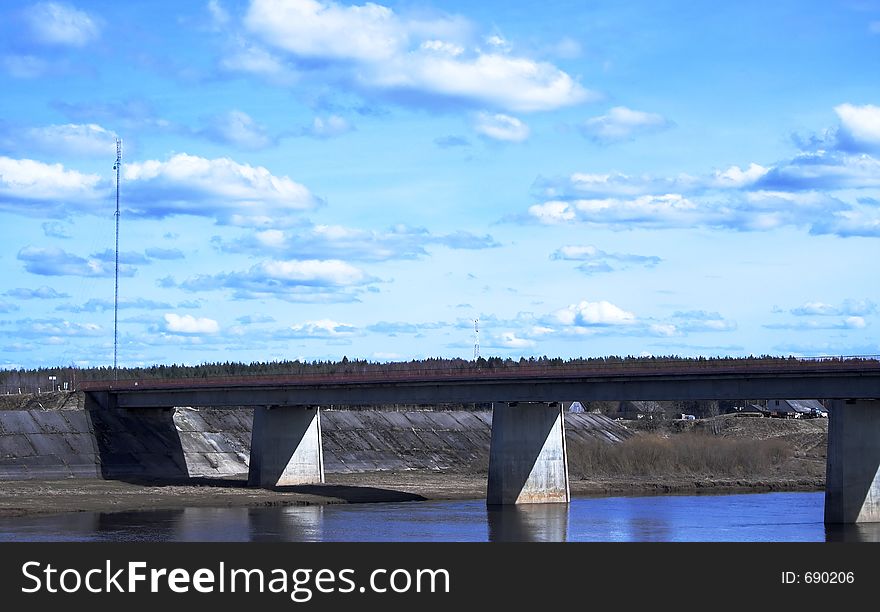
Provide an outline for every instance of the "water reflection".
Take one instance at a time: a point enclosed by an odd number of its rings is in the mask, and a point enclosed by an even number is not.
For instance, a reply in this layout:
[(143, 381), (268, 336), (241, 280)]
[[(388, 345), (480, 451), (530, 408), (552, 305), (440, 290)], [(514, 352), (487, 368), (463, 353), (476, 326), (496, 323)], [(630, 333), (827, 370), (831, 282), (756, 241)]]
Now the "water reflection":
[(516, 506), (491, 506), (487, 508), (488, 538), (489, 542), (562, 542), (567, 541), (569, 508), (569, 504), (553, 503), (545, 504), (528, 504)]
[(268, 513), (265, 508), (253, 508), (247, 510), (249, 523), (249, 536), (251, 541), (321, 541), (325, 538), (322, 533), (324, 506), (299, 506), (295, 507), (284, 507)]
[(825, 531), (826, 541), (831, 542), (880, 542), (880, 523), (860, 523), (849, 525), (825, 525)]
[(79, 513), (5, 518), (0, 522), (0, 541), (406, 541), (411, 542), (458, 541), (527, 542), (600, 541), (811, 541), (880, 542), (880, 524), (833, 526), (823, 524), (824, 495), (820, 493), (770, 493), (764, 494), (709, 496), (670, 496), (576, 499), (570, 504), (536, 504), (487, 508), (483, 500), (413, 502), (246, 508), (192, 508), (138, 512), (104, 513)]

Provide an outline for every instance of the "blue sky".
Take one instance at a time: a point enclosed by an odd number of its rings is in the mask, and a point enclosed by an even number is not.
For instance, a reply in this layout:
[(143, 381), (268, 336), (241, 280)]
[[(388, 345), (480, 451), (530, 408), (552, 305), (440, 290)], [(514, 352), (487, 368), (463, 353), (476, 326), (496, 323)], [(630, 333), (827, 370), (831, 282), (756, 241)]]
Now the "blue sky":
[(119, 361), (121, 365), (295, 359), (472, 357), (477, 317), (482, 356), (880, 354), (877, 272), (880, 246), (880, 1), (829, 2), (393, 2), (352, 4), (313, 0), (218, 0), (191, 2), (10, 2), (0, 5), (0, 271), (0, 368), (113, 363), (115, 137), (124, 140), (120, 258)]

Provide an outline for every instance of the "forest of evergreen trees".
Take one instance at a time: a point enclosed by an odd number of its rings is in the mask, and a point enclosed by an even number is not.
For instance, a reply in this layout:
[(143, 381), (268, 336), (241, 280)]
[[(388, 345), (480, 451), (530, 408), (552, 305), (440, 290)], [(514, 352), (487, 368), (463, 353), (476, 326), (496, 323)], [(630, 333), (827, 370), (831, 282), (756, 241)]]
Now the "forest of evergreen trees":
[[(402, 372), (508, 371), (518, 368), (543, 368), (548, 369), (625, 367), (629, 366), (641, 368), (667, 367), (671, 364), (681, 364), (689, 367), (764, 364), (786, 364), (802, 361), (798, 358), (765, 356), (737, 358), (725, 357), (711, 358), (687, 358), (675, 356), (651, 357), (617, 356), (565, 359), (544, 356), (518, 359), (491, 357), (474, 360), (434, 358), (401, 362), (375, 362), (344, 357), (339, 361), (281, 361), (244, 363), (228, 361), (195, 365), (159, 364), (146, 367), (120, 367), (114, 376), (113, 368), (107, 366), (83, 368), (72, 365), (49, 368), (5, 370), (0, 372), (0, 393), (34, 392), (58, 387), (73, 389), (81, 382), (118, 379), (125, 380), (170, 379), (262, 375), (321, 375), (328, 374)], [(856, 358), (829, 358), (838, 361), (849, 361)]]

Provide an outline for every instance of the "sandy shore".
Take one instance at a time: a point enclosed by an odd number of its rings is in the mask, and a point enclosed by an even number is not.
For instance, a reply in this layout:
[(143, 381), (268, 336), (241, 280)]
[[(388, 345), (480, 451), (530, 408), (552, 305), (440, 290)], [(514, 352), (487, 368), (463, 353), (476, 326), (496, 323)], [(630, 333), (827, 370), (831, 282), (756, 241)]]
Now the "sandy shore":
[[(326, 483), (266, 490), (247, 488), (245, 479), (212, 480), (205, 479), (179, 483), (140, 483), (92, 479), (10, 481), (0, 482), (0, 517), (51, 513), (88, 511), (109, 512), (168, 509), (187, 507), (244, 507), (464, 499), (485, 499), (486, 475), (428, 471), (407, 471), (358, 474), (328, 474)], [(772, 478), (728, 479), (694, 478), (656, 479), (617, 479), (575, 480), (571, 482), (572, 496), (586, 496), (717, 493), (785, 491), (820, 491), (825, 483), (820, 479), (788, 479)]]

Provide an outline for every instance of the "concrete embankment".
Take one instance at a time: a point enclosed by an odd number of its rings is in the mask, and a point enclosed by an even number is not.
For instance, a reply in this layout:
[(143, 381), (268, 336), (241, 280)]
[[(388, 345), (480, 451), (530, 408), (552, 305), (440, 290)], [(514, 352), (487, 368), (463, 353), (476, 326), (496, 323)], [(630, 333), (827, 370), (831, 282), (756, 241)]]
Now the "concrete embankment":
[[(193, 477), (224, 478), (239, 477), (248, 471), (252, 415), (252, 409), (189, 409), (129, 411), (110, 411), (86, 407), (82, 393), (57, 393), (40, 396), (3, 398), (0, 413), (0, 480), (87, 478), (182, 480)], [(327, 410), (321, 413), (325, 471), (331, 474), (352, 474), (378, 471), (449, 470), (473, 473), (485, 472), (489, 448), (491, 412), (437, 411), (399, 412)], [(565, 434), (569, 445), (598, 440), (620, 441), (633, 435), (628, 429), (602, 415), (567, 413)]]

